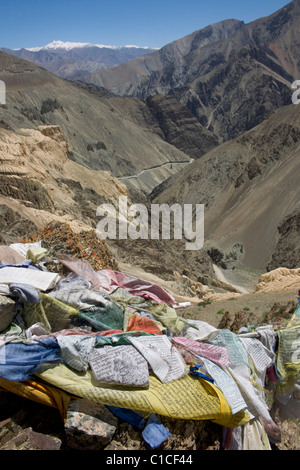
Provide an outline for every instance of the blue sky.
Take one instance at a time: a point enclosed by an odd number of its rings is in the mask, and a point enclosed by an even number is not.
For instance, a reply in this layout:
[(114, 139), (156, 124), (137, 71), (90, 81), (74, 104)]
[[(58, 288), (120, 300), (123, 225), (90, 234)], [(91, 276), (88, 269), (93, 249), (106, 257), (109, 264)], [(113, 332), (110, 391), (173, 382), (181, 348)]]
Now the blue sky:
[(279, 0), (255, 0), (244, 2), (240, 0), (204, 0), (150, 0), (146, 2), (141, 0), (77, 0), (68, 1), (62, 0), (40, 1), (28, 0), (29, 1), (12, 0), (4, 2), (0, 3), (1, 12), (0, 47), (16, 48), (41, 46), (56, 40), (76, 42), (88, 42), (109, 45), (134, 45), (154, 47), (160, 47), (215, 22), (231, 18), (242, 20), (247, 23), (263, 16), (269, 15), (290, 2)]

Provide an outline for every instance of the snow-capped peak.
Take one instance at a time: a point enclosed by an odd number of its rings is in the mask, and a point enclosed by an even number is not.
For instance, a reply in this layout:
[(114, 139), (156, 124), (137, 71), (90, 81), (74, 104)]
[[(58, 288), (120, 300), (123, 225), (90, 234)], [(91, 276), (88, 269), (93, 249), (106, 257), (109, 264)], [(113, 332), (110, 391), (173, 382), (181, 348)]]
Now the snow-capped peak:
[(72, 49), (76, 47), (89, 47), (92, 45), (88, 43), (65, 42), (61, 41), (57, 40), (59, 41), (54, 41), (44, 46), (31, 48), (26, 48), (28, 51), (37, 52), (41, 50), (48, 50), (63, 49), (68, 50)]
[(134, 48), (151, 49), (148, 47), (144, 47), (132, 45), (121, 46), (117, 46), (97, 44), (88, 43), (74, 42), (66, 42), (58, 40), (56, 40), (44, 46), (38, 47), (28, 48), (24, 48), (27, 50), (33, 52), (37, 52), (45, 50), (52, 50), (63, 49), (68, 51), (75, 48), (84, 48), (91, 47), (106, 48), (113, 49), (130, 48)]

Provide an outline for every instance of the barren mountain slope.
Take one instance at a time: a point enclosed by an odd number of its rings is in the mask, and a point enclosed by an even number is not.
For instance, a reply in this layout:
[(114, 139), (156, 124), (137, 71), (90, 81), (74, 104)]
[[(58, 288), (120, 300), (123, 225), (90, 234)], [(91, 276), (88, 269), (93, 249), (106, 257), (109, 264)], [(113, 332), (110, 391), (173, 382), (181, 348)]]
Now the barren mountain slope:
[[(156, 189), (152, 196), (155, 203), (205, 204), (205, 239), (206, 249), (216, 248), (224, 252), (226, 257), (218, 259), (231, 267), (244, 265), (249, 268), (265, 270), (277, 245), (280, 236), (278, 228), (289, 214), (299, 211), (300, 133), (300, 115), (298, 106), (292, 105), (279, 110), (261, 124), (242, 136), (220, 146), (193, 163), (178, 175)], [(290, 244), (286, 251), (286, 256), (292, 249), (299, 253), (299, 239), (296, 235), (289, 238)], [(292, 267), (290, 258), (285, 261), (282, 257), (277, 259), (280, 266)], [(281, 238), (281, 247), (287, 238)], [(274, 261), (272, 268), (278, 267)], [(293, 262), (299, 265), (299, 259)], [(297, 234), (297, 226), (293, 233)]]
[[(25, 237), (36, 236), (38, 231), (42, 232), (48, 224), (54, 222), (68, 225), (75, 234), (92, 231), (94, 238), (98, 235), (95, 229), (100, 219), (97, 215), (97, 207), (105, 203), (111, 204), (119, 211), (119, 196), (127, 196), (129, 206), (133, 201), (147, 204), (147, 199), (141, 194), (130, 189), (107, 172), (91, 170), (71, 160), (69, 147), (59, 126), (40, 126), (38, 130), (22, 129), (17, 133), (6, 129), (0, 129), (0, 244), (16, 243)], [(188, 265), (191, 275), (198, 277), (204, 274), (211, 277), (213, 273), (208, 255), (204, 253), (186, 253), (182, 241), (140, 240), (128, 240), (107, 240), (106, 246), (110, 247), (110, 252), (117, 262), (127, 263), (136, 270), (143, 269), (148, 273), (156, 274), (169, 281), (175, 292), (182, 295), (191, 295), (189, 283), (181, 277)], [(178, 273), (177, 277), (173, 276), (175, 269)], [(58, 236), (57, 247), (61, 243)]]

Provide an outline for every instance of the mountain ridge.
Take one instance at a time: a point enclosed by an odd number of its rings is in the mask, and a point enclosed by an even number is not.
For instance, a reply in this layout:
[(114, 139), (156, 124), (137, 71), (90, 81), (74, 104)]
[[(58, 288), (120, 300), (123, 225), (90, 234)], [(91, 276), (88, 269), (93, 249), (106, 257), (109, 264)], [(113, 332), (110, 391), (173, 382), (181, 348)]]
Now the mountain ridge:
[(120, 46), (107, 46), (98, 44), (54, 41), (46, 46), (16, 49), (1, 48), (2, 51), (17, 57), (30, 61), (63, 78), (71, 80), (79, 80), (90, 74), (99, 70), (113, 67), (139, 56), (149, 53), (155, 50), (150, 48), (132, 45)]

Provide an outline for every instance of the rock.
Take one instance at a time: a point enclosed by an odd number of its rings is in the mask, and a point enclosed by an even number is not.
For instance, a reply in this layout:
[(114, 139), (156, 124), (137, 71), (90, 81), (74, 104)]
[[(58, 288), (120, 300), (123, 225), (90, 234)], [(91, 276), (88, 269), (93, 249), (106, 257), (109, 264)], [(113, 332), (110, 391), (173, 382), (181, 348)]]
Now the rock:
[(109, 443), (113, 437), (118, 425), (118, 420), (104, 405), (85, 399), (79, 399), (71, 402), (68, 409), (65, 425), (66, 438), (68, 447), (79, 450), (99, 450)]
[(0, 422), (0, 449), (4, 445), (11, 439), (15, 437), (18, 433), (22, 431), (22, 428), (13, 421), (11, 417)]
[[(30, 428), (26, 428), (11, 439), (4, 445), (1, 448), (1, 450), (60, 450), (61, 442), (58, 438), (35, 432)], [(9, 419), (5, 421), (10, 421)]]
[(294, 269), (290, 269), (281, 267), (261, 275), (255, 288), (253, 293), (270, 292), (288, 290), (295, 289), (293, 290), (297, 291), (299, 287), (300, 275), (300, 268)]
[(230, 331), (236, 333), (240, 330), (239, 329), (243, 327), (247, 327), (247, 325), (253, 325), (255, 322), (255, 316), (253, 312), (249, 311), (242, 310), (236, 313), (233, 321), (230, 326)]
[(61, 128), (59, 125), (47, 125), (43, 126), (39, 126), (38, 129), (42, 134), (54, 140), (59, 143), (66, 144), (66, 140)]
[[(263, 273), (267, 264), (268, 269), (281, 266), (299, 268), (299, 229), (300, 225), (299, 208), (299, 201), (296, 197), (290, 202), (290, 194), (297, 194), (299, 183), (298, 178), (299, 150), (300, 132), (298, 107), (291, 104), (292, 108), (284, 107), (261, 124), (242, 136), (211, 151), (203, 158), (196, 160), (182, 172), (166, 182), (163, 190), (151, 201), (155, 204), (170, 204), (174, 201), (182, 206), (188, 203), (201, 201), (205, 206), (205, 246), (216, 247), (209, 250), (212, 262), (220, 267), (237, 267), (245, 266)], [(274, 198), (268, 199), (260, 192), (260, 188), (277, 187)], [(237, 188), (235, 184), (236, 179), (244, 172), (248, 173), (244, 183)], [(261, 172), (257, 171), (254, 178), (254, 156)], [(254, 207), (259, 207), (259, 216), (251, 217)], [(286, 169), (280, 174), (280, 185), (278, 185), (278, 176), (282, 168)], [(281, 222), (288, 210), (287, 218)], [(229, 259), (226, 257), (232, 253)], [(204, 273), (201, 265), (200, 270)]]
[(226, 282), (221, 281), (213, 278), (211, 282), (214, 287), (217, 287), (224, 290), (228, 292), (239, 293), (240, 293), (240, 290), (232, 285)]

